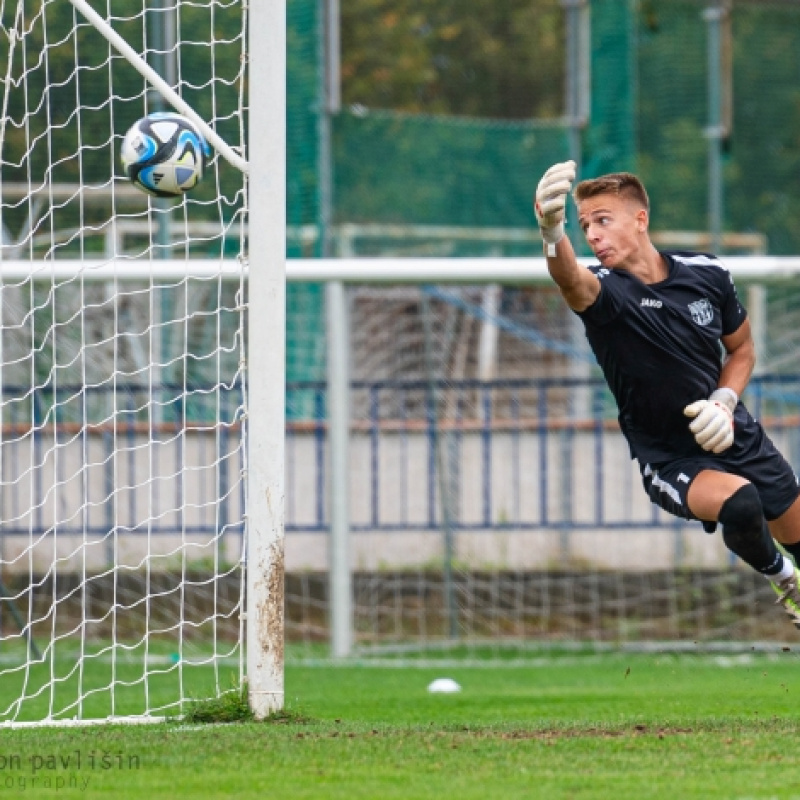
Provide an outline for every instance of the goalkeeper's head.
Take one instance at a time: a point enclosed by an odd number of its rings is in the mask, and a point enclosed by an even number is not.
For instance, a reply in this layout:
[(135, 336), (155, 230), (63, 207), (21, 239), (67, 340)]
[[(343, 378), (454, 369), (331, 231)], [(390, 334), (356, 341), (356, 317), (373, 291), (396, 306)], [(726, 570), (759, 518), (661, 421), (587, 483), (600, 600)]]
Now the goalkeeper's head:
[(644, 186), (636, 175), (626, 172), (617, 172), (579, 182), (575, 187), (573, 193), (574, 201), (578, 204), (587, 199), (602, 195), (611, 194), (638, 204), (649, 213), (650, 204), (648, 195)]
[(643, 262), (655, 264), (660, 263), (659, 257), (649, 237), (649, 198), (641, 181), (635, 175), (625, 172), (618, 172), (579, 182), (572, 193), (578, 210), (578, 223), (591, 249), (604, 267), (619, 267), (632, 269)]

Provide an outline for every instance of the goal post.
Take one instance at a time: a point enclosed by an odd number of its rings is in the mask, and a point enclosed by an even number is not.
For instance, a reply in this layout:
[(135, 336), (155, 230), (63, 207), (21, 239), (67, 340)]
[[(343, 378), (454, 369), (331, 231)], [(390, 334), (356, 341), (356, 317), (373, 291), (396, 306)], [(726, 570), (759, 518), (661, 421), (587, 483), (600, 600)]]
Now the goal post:
[[(0, 8), (0, 68), (4, 76), (0, 141), (0, 725), (85, 724), (100, 721), (152, 721), (184, 713), (191, 702), (247, 690), (252, 713), (260, 719), (283, 706), (283, 476), (285, 313), (285, 2), (220, 4), (215, 0), (170, 0), (169, 6), (133, 0), (99, 4), (76, 0), (17, 1)], [(164, 106), (152, 87), (179, 111), (199, 123), (215, 148), (201, 184), (176, 201), (155, 200), (134, 189), (122, 172), (119, 155), (123, 135), (135, 120)], [(174, 15), (176, 39), (166, 42), (157, 29), (164, 11)], [(150, 67), (164, 58), (171, 64), (169, 82)]]
[(249, 185), (249, 286), (248, 411), (247, 610), (247, 677), (251, 708), (258, 719), (283, 707), (284, 517), (285, 324), (286, 202), (286, 9), (285, 0), (250, 5), (251, 46), (250, 83), (253, 99), (250, 110), (251, 171)]

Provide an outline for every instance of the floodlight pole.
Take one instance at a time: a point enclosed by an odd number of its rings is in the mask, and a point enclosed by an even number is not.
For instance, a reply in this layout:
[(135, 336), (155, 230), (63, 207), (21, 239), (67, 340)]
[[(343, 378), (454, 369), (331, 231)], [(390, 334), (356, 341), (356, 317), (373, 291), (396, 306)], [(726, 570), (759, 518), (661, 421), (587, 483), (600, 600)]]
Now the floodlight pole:
[[(350, 398), (349, 339), (349, 313), (346, 287), (340, 280), (327, 283), (325, 298), (327, 334), (327, 388), (329, 521), (330, 525), (328, 549), (330, 605), (330, 651), (333, 658), (344, 658), (351, 654), (353, 643), (352, 571), (350, 561), (349, 474)], [(334, 255), (334, 243), (332, 233), (334, 201), (334, 163), (332, 147), (332, 121), (341, 108), (340, 73), (340, 0), (317, 0), (322, 29), (319, 36), (321, 65), (319, 125), (319, 248), (322, 256), (328, 258)]]
[[(581, 176), (582, 158), (582, 135), (590, 117), (591, 48), (590, 5), (586, 0), (560, 0), (565, 12), (566, 40), (566, 82), (565, 113), (567, 121), (569, 158), (575, 162), (577, 174)], [(571, 321), (570, 339), (574, 348), (585, 353), (589, 353), (589, 346), (584, 335), (582, 323), (573, 315)], [(588, 391), (580, 391), (571, 410), (575, 417), (584, 418), (590, 414), (591, 399)], [(570, 376), (580, 379), (588, 378), (591, 372), (591, 363), (588, 358), (571, 362)], [(567, 214), (568, 234), (578, 252), (581, 246), (582, 236), (577, 228), (575, 214)], [(570, 501), (566, 495), (561, 500), (566, 505)]]
[(318, 0), (317, 7), (320, 27), (317, 38), (318, 44), (318, 61), (320, 65), (318, 120), (318, 205), (319, 255), (326, 258), (334, 255), (332, 232), (334, 202), (333, 197), (334, 170), (332, 129), (334, 116), (339, 113), (341, 105), (340, 86), (340, 13), (339, 0)]
[[(154, 6), (149, 9), (148, 20), (149, 50), (153, 69), (162, 77), (171, 88), (175, 89), (177, 82), (177, 74), (175, 54), (175, 41), (176, 33), (174, 0), (156, 0)], [(157, 258), (168, 259), (171, 255), (171, 202), (163, 198), (155, 198), (153, 202), (157, 219)], [(152, 111), (163, 111), (165, 107), (164, 97), (151, 85), (149, 96), (149, 103)], [(163, 362), (168, 363), (168, 353), (161, 353)]]
[[(148, 13), (148, 47), (152, 67), (173, 90), (177, 87), (176, 44), (176, 17), (175, 0), (158, 0)], [(158, 310), (160, 316), (154, 330), (153, 355), (157, 356), (151, 368), (154, 382), (163, 399), (165, 395), (163, 387), (170, 381), (168, 368), (160, 366), (170, 364), (170, 326), (166, 324), (172, 315), (171, 300), (168, 292), (163, 291)], [(161, 260), (168, 260), (172, 254), (172, 202), (165, 198), (153, 198), (151, 202), (156, 221), (155, 256)], [(160, 92), (151, 86), (148, 98), (150, 110), (158, 112), (165, 110), (165, 101)], [(164, 402), (155, 403), (153, 414), (154, 424), (163, 422)]]
[(587, 0), (561, 0), (561, 4), (565, 11), (566, 39), (566, 83), (565, 110), (569, 139), (569, 158), (575, 161), (579, 172), (582, 158), (582, 132), (588, 123), (590, 106), (590, 64), (591, 52), (590, 7)]
[(327, 387), (329, 519), (330, 523), (329, 544), (330, 640), (331, 657), (342, 658), (352, 655), (353, 635), (352, 575), (350, 557), (349, 484), (350, 470), (349, 463), (350, 411), (349, 327), (348, 296), (343, 281), (335, 280), (326, 283), (326, 290), (328, 383)]
[(712, 252), (721, 253), (724, 213), (724, 182), (722, 158), (723, 143), (730, 133), (731, 113), (731, 91), (730, 82), (732, 73), (730, 59), (730, 0), (714, 0), (705, 9), (702, 15), (708, 26), (708, 126), (705, 131), (708, 144), (708, 222)]

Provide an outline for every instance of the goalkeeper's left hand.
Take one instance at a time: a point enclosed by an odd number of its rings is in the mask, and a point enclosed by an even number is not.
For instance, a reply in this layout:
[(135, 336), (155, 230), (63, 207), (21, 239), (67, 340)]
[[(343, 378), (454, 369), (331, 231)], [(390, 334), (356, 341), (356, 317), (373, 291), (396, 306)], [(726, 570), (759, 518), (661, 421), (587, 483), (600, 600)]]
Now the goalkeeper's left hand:
[(555, 164), (547, 170), (537, 186), (534, 208), (537, 219), (544, 242), (551, 245), (557, 244), (564, 236), (565, 209), (568, 194), (576, 177), (576, 165), (574, 161)]
[(683, 411), (686, 416), (694, 418), (689, 427), (699, 445), (706, 451), (720, 453), (727, 449), (733, 444), (734, 438), (733, 412), (738, 402), (738, 397), (733, 390), (726, 388), (714, 390), (707, 400), (697, 401), (687, 406)]

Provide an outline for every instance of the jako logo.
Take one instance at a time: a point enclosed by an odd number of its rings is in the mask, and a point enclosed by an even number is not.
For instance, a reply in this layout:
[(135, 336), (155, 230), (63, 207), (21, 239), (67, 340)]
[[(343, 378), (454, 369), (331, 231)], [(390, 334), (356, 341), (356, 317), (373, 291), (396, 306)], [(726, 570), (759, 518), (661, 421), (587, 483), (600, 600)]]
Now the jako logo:
[(662, 301), (654, 299), (648, 298), (642, 298), (641, 302), (641, 306), (643, 307), (662, 308)]

